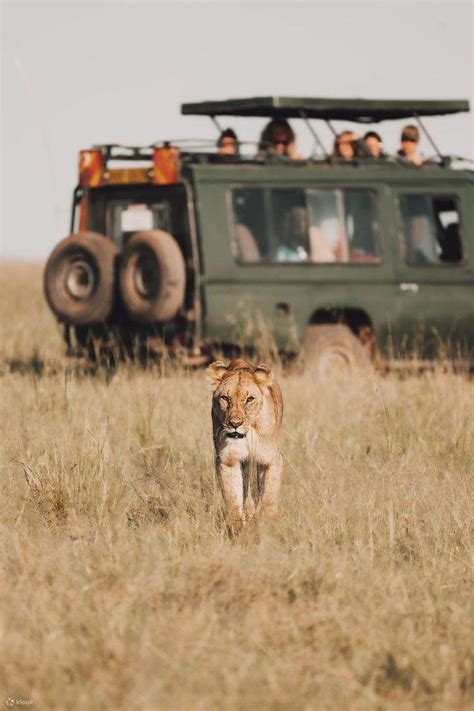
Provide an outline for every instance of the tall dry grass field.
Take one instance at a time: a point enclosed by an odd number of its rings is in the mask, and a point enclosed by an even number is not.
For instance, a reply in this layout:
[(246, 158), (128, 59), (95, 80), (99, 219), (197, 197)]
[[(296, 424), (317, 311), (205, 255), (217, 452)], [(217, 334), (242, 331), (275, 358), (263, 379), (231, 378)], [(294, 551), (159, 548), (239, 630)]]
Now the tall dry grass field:
[(146, 709), (151, 710), (473, 708), (470, 535), (474, 441), (473, 418), (474, 384), (461, 376), (434, 374), (403, 380), (362, 375), (352, 382), (318, 382), (309, 375), (279, 375), (285, 401), (283, 444), (285, 466), (279, 519), (229, 541), (220, 515), (220, 496), (214, 481), (209, 392), (203, 372), (181, 373), (120, 367), (112, 377), (104, 373), (88, 374), (65, 361), (59, 332), (42, 299), (40, 267), (2, 267), (0, 376), (1, 380), (1, 596), (3, 656), (0, 684), (5, 699), (32, 700), (35, 709)]

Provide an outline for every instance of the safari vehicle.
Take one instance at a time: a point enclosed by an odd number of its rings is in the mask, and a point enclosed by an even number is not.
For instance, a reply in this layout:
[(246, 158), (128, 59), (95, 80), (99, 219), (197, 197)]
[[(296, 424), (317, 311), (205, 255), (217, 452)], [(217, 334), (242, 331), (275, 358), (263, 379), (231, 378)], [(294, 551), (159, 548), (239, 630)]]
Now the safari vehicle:
[[(432, 357), (443, 347), (445, 357), (460, 356), (474, 362), (474, 172), (439, 152), (420, 118), (469, 111), (468, 101), (391, 101), (266, 97), (181, 105), (182, 114), (210, 116), (220, 129), (216, 117), (231, 116), (301, 119), (311, 131), (319, 151), (306, 160), (295, 161), (264, 154), (218, 157), (214, 145), (168, 142), (145, 147), (99, 146), (80, 152), (79, 184), (74, 191), (70, 235), (57, 245), (47, 263), (44, 280), (46, 299), (62, 324), (69, 352), (83, 351), (91, 355), (118, 343), (120, 354), (165, 349), (189, 362), (204, 362), (215, 346), (230, 349), (258, 347), (261, 329), (241, 325), (246, 318), (266, 324), (279, 351), (294, 354), (305, 344), (306, 352), (321, 364), (334, 358), (350, 365), (365, 352), (395, 361), (416, 351), (419, 357)], [(418, 168), (391, 158), (342, 160), (330, 156), (315, 131), (315, 121), (344, 120), (365, 124), (400, 118), (417, 120), (437, 153)], [(288, 249), (297, 243), (297, 258)]]

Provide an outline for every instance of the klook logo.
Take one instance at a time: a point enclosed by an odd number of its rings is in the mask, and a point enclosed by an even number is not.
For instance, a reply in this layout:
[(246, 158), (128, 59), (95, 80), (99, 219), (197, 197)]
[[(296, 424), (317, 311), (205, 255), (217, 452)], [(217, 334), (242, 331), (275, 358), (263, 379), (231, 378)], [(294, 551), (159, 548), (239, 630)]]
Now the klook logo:
[(14, 707), (15, 706), (28, 706), (33, 704), (35, 700), (31, 699), (23, 698), (19, 698), (13, 699), (15, 698), (8, 697), (5, 702), (5, 705), (10, 708)]

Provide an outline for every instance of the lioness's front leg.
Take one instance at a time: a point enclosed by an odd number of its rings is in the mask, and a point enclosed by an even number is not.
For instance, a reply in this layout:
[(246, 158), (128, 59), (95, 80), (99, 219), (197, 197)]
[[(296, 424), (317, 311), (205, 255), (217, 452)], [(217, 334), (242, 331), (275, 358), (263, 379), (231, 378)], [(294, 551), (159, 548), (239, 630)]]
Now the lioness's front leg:
[(238, 533), (241, 529), (243, 525), (243, 481), (240, 463), (237, 459), (233, 464), (225, 463), (218, 457), (216, 464), (217, 475), (224, 501), (229, 525), (234, 533)]
[(282, 457), (279, 452), (273, 461), (269, 465), (259, 464), (259, 471), (258, 479), (259, 491), (259, 503), (257, 509), (259, 514), (270, 517), (276, 515), (278, 511), (278, 501), (282, 472)]
[(246, 460), (241, 463), (243, 482), (243, 503), (244, 513), (246, 521), (252, 519), (256, 511), (256, 507), (252, 492), (252, 467), (250, 461)]

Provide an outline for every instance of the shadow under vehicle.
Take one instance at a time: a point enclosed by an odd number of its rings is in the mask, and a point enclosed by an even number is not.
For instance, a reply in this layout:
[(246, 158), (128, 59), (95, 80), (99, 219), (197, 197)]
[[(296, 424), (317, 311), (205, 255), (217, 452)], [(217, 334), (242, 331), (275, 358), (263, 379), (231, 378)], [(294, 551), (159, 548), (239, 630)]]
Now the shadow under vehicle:
[[(234, 353), (243, 347), (259, 349), (263, 329), (249, 326), (253, 319), (266, 324), (278, 351), (293, 355), (302, 350), (321, 371), (334, 363), (346, 368), (367, 357), (395, 365), (408, 356), (426, 359), (437, 356), (474, 362), (474, 172), (462, 166), (462, 159), (441, 155), (420, 119), (425, 116), (444, 115), (470, 110), (468, 101), (383, 101), (379, 100), (263, 97), (182, 105), (182, 114), (207, 115), (219, 126), (216, 116), (234, 116), (301, 119), (312, 133), (319, 151), (304, 161), (263, 154), (245, 155), (243, 143), (237, 156), (219, 157), (211, 143), (176, 141), (141, 147), (102, 145), (80, 152), (79, 184), (74, 191), (70, 235), (55, 247), (45, 268), (45, 294), (52, 311), (63, 324), (68, 351), (96, 357), (99, 351), (111, 350), (120, 357), (141, 353), (171, 353), (188, 363), (205, 363), (216, 346)], [(324, 120), (334, 132), (331, 120), (344, 120), (365, 124), (400, 118), (417, 120), (437, 154), (418, 168), (393, 157), (341, 160), (328, 154), (315, 131), (315, 120)]]

